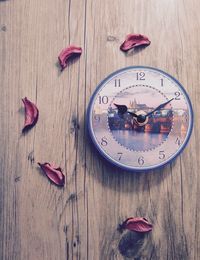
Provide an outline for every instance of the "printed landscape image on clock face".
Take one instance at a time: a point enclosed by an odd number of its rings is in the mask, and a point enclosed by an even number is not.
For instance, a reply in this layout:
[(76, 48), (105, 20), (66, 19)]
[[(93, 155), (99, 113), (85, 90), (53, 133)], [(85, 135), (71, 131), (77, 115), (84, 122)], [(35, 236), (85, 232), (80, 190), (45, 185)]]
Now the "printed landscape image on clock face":
[(179, 82), (167, 74), (157, 69), (145, 67), (129, 67), (116, 72), (111, 75), (101, 83), (92, 97), (88, 111), (88, 122), (91, 137), (96, 146), (103, 156), (112, 163), (126, 169), (135, 170), (146, 170), (156, 168), (165, 164), (175, 158), (184, 148), (190, 136), (193, 123), (193, 118), (191, 104), (187, 94)]
[[(167, 138), (171, 130), (173, 121), (173, 114), (171, 104), (167, 104), (164, 108), (156, 111), (152, 114), (148, 116), (148, 121), (144, 124), (138, 124), (137, 117), (132, 115), (131, 113), (140, 114), (140, 113), (147, 114), (154, 110), (155, 106), (155, 100), (159, 100), (160, 103), (164, 103), (168, 101), (167, 97), (160, 91), (157, 90), (157, 89), (147, 85), (134, 85), (136, 86), (131, 86), (120, 92), (114, 98), (109, 107), (108, 112), (108, 122), (109, 128), (113, 136), (117, 142), (128, 149), (135, 151), (147, 151), (156, 147), (162, 144)], [(119, 113), (119, 103), (127, 106), (127, 112), (123, 114)]]

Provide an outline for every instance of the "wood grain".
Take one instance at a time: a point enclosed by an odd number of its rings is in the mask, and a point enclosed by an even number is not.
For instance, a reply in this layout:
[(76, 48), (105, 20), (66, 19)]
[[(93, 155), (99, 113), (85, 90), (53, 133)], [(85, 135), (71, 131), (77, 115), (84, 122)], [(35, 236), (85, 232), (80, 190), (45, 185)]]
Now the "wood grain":
[[(139, 0), (53, 0), (9, 0), (0, 2), (0, 121), (0, 259), (7, 260), (46, 260), (79, 259), (83, 260), (142, 259), (166, 259), (173, 260), (200, 259), (200, 220), (199, 211), (200, 181), (199, 174), (200, 164), (199, 155), (200, 133), (199, 107), (200, 99), (199, 77), (200, 65), (200, 18), (199, 14), (200, 4), (199, 0)], [(195, 114), (195, 126), (189, 145), (177, 160), (163, 169), (144, 174), (130, 173), (112, 167), (102, 159), (93, 147), (88, 137), (85, 118), (86, 110), (90, 97), (100, 80), (115, 70), (129, 65), (146, 65), (160, 68), (175, 76), (185, 87), (191, 98)], [(128, 232), (120, 233), (117, 229), (119, 223), (129, 216), (144, 216), (154, 224), (153, 232), (147, 236), (141, 237), (134, 236)], [(128, 56), (119, 51), (119, 46), (127, 33), (142, 33), (149, 36), (152, 42), (148, 48)], [(37, 166), (38, 162), (50, 161), (62, 167), (66, 175), (67, 182), (64, 189), (59, 189), (50, 183), (41, 173)], [(40, 111), (40, 117), (37, 125), (25, 135), (21, 134), (24, 117), (21, 99), (24, 95), (36, 103)], [(72, 43), (83, 47), (83, 53), (80, 59), (72, 64), (61, 74), (57, 64), (57, 57), (61, 49)]]

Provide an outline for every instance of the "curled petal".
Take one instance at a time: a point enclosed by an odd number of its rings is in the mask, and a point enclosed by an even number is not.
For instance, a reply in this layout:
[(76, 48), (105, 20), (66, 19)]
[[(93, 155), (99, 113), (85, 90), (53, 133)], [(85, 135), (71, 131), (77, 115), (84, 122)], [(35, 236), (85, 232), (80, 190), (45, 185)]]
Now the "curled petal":
[(38, 121), (39, 111), (35, 104), (33, 103), (25, 97), (25, 98), (22, 99), (25, 109), (25, 121), (24, 126), (22, 130), (22, 132), (24, 132), (29, 129), (33, 127), (37, 122)]
[(130, 230), (131, 231), (139, 232), (144, 233), (151, 231), (153, 227), (153, 225), (149, 223), (147, 219), (139, 217), (132, 218), (132, 217), (127, 219), (122, 223), (121, 228)]
[(126, 52), (131, 49), (135, 47), (143, 46), (147, 46), (150, 45), (151, 41), (146, 36), (139, 34), (129, 34), (128, 36), (127, 34), (125, 41), (121, 44), (120, 49), (121, 50), (125, 52)]
[(59, 166), (58, 168), (54, 166), (49, 163), (45, 162), (47, 163), (40, 164), (42, 163), (38, 163), (38, 164), (46, 175), (51, 181), (52, 182), (58, 186), (64, 186), (65, 182), (65, 177), (63, 173), (62, 172), (61, 168)]
[(80, 56), (82, 52), (82, 48), (81, 47), (77, 47), (72, 45), (62, 50), (58, 57), (59, 62), (62, 70), (68, 65), (68, 61)]

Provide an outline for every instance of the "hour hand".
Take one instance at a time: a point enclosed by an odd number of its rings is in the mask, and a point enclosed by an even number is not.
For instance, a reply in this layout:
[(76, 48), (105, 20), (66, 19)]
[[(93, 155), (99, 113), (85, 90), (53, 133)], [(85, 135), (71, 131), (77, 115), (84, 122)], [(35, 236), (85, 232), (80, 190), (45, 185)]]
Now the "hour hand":
[(125, 105), (114, 104), (116, 103), (113, 104), (117, 107), (118, 111), (118, 114), (121, 115), (125, 114), (127, 112), (133, 116), (136, 117), (138, 116), (134, 113), (132, 112), (129, 112), (127, 106)]
[(118, 111), (118, 114), (122, 115), (126, 113), (128, 109), (126, 105), (122, 105), (116, 104), (115, 103), (113, 104), (117, 107)]

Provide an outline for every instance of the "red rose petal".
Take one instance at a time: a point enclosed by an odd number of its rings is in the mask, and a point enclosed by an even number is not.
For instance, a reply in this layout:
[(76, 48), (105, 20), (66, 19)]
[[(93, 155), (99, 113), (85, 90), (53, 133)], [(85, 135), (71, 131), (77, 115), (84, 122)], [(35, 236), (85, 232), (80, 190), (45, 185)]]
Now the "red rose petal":
[(40, 164), (42, 163), (38, 163), (38, 164), (46, 175), (52, 182), (58, 186), (64, 186), (65, 182), (65, 177), (60, 167), (57, 168), (49, 163), (45, 162), (47, 163)]
[(131, 231), (139, 232), (144, 233), (151, 231), (153, 227), (153, 225), (149, 223), (147, 219), (139, 217), (134, 217), (136, 218), (129, 218), (124, 221), (121, 226), (123, 229), (127, 229)]
[(121, 44), (120, 49), (121, 50), (125, 52), (126, 52), (131, 49), (135, 47), (143, 46), (147, 46), (150, 45), (151, 41), (146, 36), (139, 34), (129, 34), (128, 36), (127, 34), (125, 41)]
[(23, 103), (24, 103), (25, 111), (25, 121), (24, 126), (22, 130), (22, 132), (24, 132), (29, 129), (33, 127), (37, 122), (38, 121), (39, 111), (35, 104), (33, 103), (25, 97), (26, 98), (22, 99)]
[(82, 48), (81, 47), (77, 47), (72, 45), (62, 50), (58, 57), (59, 62), (62, 70), (66, 67), (67, 67), (68, 63), (68, 61), (80, 56), (82, 52)]

